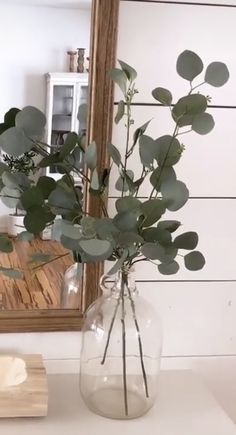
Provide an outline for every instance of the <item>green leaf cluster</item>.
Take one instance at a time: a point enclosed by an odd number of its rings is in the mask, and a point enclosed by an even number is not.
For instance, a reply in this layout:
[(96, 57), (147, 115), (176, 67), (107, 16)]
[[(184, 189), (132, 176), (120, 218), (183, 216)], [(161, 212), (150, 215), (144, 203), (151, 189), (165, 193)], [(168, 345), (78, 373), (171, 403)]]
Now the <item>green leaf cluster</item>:
[[(24, 223), (26, 230), (19, 235), (20, 240), (30, 241), (48, 225), (54, 225), (55, 238), (74, 254), (74, 258), (83, 263), (108, 260), (113, 262), (109, 274), (115, 273), (124, 266), (129, 267), (139, 261), (149, 261), (155, 264), (160, 274), (169, 275), (177, 273), (179, 269), (179, 257), (183, 259), (184, 266), (191, 271), (201, 270), (205, 263), (203, 255), (197, 250), (198, 236), (194, 231), (182, 232), (181, 223), (174, 218), (165, 219), (165, 214), (176, 212), (185, 205), (189, 197), (189, 191), (184, 182), (178, 179), (176, 168), (184, 153), (185, 146), (182, 142), (181, 134), (191, 132), (201, 135), (208, 134), (214, 127), (214, 120), (208, 109), (209, 97), (198, 91), (205, 83), (218, 87), (224, 85), (230, 77), (227, 67), (223, 62), (214, 61), (204, 69), (203, 60), (195, 53), (186, 49), (177, 59), (176, 69), (179, 76), (188, 82), (189, 90), (175, 102), (171, 91), (159, 84), (152, 92), (152, 96), (169, 116), (174, 124), (173, 130), (159, 137), (152, 137), (150, 133), (150, 119), (141, 126), (136, 126), (132, 114), (133, 101), (138, 91), (135, 84), (137, 73), (128, 63), (120, 60), (118, 67), (111, 70), (109, 76), (121, 90), (122, 96), (118, 103), (115, 118), (116, 123), (123, 121), (126, 129), (125, 151), (121, 152), (120, 146), (109, 143), (107, 149), (111, 165), (100, 169), (99, 148), (95, 142), (87, 144), (85, 137), (74, 132), (69, 133), (59, 151), (42, 142), (46, 122), (44, 114), (36, 108), (28, 106), (21, 110), (13, 108), (5, 114), (4, 123), (0, 124), (0, 148), (11, 158), (0, 164), (0, 177), (1, 199), (9, 208), (18, 207), (25, 213)], [(31, 180), (29, 174), (19, 170), (11, 171), (10, 160), (32, 152), (37, 157), (34, 170), (36, 181)], [(116, 168), (119, 177), (114, 181), (118, 196), (115, 203), (115, 214), (109, 215), (105, 201), (112, 165)], [(87, 192), (96, 197), (96, 214), (92, 217), (85, 212), (83, 194), (81, 188), (75, 184), (75, 174), (80, 177)], [(41, 170), (54, 165), (61, 175), (59, 180), (43, 175)], [(0, 251), (9, 253), (13, 247), (6, 237), (0, 236)], [(140, 161), (139, 175), (135, 175), (130, 163), (134, 154)], [(50, 255), (42, 253), (31, 259), (35, 262), (50, 262)], [(77, 117), (85, 123), (87, 107), (81, 106)], [(140, 199), (139, 194), (141, 186), (145, 192), (145, 198)], [(6, 271), (7, 275), (18, 276), (18, 271), (12, 272)]]

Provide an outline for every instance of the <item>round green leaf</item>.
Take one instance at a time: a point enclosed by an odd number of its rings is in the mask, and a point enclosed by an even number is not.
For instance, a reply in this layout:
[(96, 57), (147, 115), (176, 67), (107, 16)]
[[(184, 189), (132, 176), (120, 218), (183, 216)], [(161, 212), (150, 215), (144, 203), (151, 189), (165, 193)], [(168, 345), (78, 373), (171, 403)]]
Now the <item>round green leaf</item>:
[(100, 187), (100, 185), (98, 173), (96, 168), (95, 168), (92, 173), (91, 182), (91, 189), (93, 189), (95, 191), (99, 191)]
[(152, 95), (155, 99), (161, 103), (166, 106), (170, 106), (172, 102), (172, 96), (171, 92), (167, 89), (161, 87), (157, 87), (159, 88), (155, 88), (152, 92)]
[(34, 238), (34, 234), (31, 233), (27, 231), (25, 231), (21, 232), (20, 234), (18, 234), (17, 238), (22, 241), (28, 241), (26, 242), (33, 240)]
[(89, 169), (93, 170), (96, 168), (97, 164), (97, 148), (95, 142), (91, 142), (93, 143), (89, 144), (85, 151), (85, 162), (87, 165)]
[(164, 213), (166, 209), (165, 205), (163, 201), (159, 199), (151, 199), (147, 201), (143, 203), (142, 202), (141, 209), (144, 215), (144, 219), (142, 225), (143, 227), (147, 227), (151, 226), (160, 219), (160, 218)]
[(63, 235), (71, 239), (79, 240), (82, 236), (82, 233), (81, 226), (76, 224), (74, 225), (70, 222), (63, 219), (62, 221), (61, 219), (61, 231)]
[(114, 217), (113, 222), (116, 227), (121, 231), (125, 231), (127, 232), (131, 231), (135, 231), (137, 227), (137, 221), (138, 213), (134, 210), (132, 211), (124, 211), (119, 213)]
[(195, 249), (198, 243), (198, 234), (195, 232), (186, 232), (176, 237), (173, 243), (176, 248), (181, 249), (191, 250)]
[(123, 231), (125, 232), (121, 232), (117, 238), (117, 242), (120, 246), (125, 247), (129, 247), (130, 245), (143, 243), (144, 241), (144, 239), (138, 234), (134, 232), (129, 232)]
[(193, 251), (185, 256), (184, 258), (185, 266), (188, 270), (192, 271), (196, 271), (200, 270), (204, 267), (205, 263), (205, 259), (203, 255), (199, 252), (197, 251)]
[(181, 127), (190, 126), (192, 125), (194, 118), (194, 116), (189, 115), (185, 115), (183, 116), (179, 119), (178, 120), (178, 125), (181, 129)]
[(127, 170), (126, 172), (127, 176), (125, 178), (125, 174), (120, 175), (116, 182), (115, 186), (116, 190), (121, 191), (127, 192), (131, 187), (129, 181), (133, 182), (132, 181), (134, 177), (134, 174), (132, 170)]
[(44, 210), (40, 208), (36, 208), (29, 211), (28, 211), (24, 219), (24, 225), (27, 231), (33, 234), (38, 234), (44, 230), (46, 226), (47, 222)]
[(53, 208), (53, 212), (55, 212), (55, 214), (61, 214), (63, 215), (73, 210), (74, 210), (75, 199), (74, 194), (73, 192), (69, 190), (67, 191), (63, 188), (61, 186), (57, 186), (57, 188), (50, 193), (48, 200), (48, 204)]
[(42, 253), (34, 253), (29, 255), (30, 259), (28, 262), (29, 263), (44, 263), (50, 261), (53, 257), (53, 255), (52, 254)]
[(191, 82), (192, 82), (194, 78), (198, 76), (203, 70), (203, 63), (200, 57), (195, 53), (189, 50), (186, 50), (180, 54), (177, 60), (177, 63), (176, 68), (179, 75), (183, 78)]
[(171, 233), (175, 232), (180, 226), (181, 224), (181, 222), (173, 220), (166, 220), (158, 222), (158, 229), (166, 230), (170, 232)]
[(174, 169), (171, 167), (165, 167), (163, 168), (157, 167), (152, 173), (150, 177), (150, 181), (153, 186), (156, 190), (158, 193), (161, 185), (163, 181), (170, 179), (176, 180), (176, 175)]
[(78, 110), (77, 118), (81, 124), (86, 125), (87, 121), (88, 111), (88, 104), (86, 103), (82, 103), (84, 104), (80, 104)]
[(17, 175), (8, 171), (4, 171), (2, 175), (2, 179), (3, 183), (6, 187), (14, 189), (19, 187), (19, 184)]
[(207, 134), (214, 128), (215, 124), (213, 117), (208, 113), (203, 113), (198, 115), (193, 118), (192, 127), (193, 130), (197, 133), (201, 135), (203, 135)]
[(60, 241), (64, 248), (65, 248), (73, 252), (74, 251), (78, 251), (79, 249), (79, 244), (78, 239), (72, 239), (62, 234), (60, 238)]
[(6, 276), (11, 279), (22, 279), (22, 274), (19, 270), (15, 269), (8, 268), (2, 267), (0, 267), (0, 271)]
[(135, 210), (137, 211), (140, 210), (141, 202), (136, 198), (129, 196), (125, 196), (127, 197), (120, 198), (116, 200), (116, 209), (118, 213)]
[(157, 151), (156, 150), (156, 144), (154, 140), (149, 136), (145, 135), (141, 135), (139, 141), (139, 152), (141, 161), (144, 166), (149, 167), (153, 164), (153, 160), (156, 155)]
[(177, 121), (181, 120), (181, 117), (186, 116), (194, 116), (199, 114), (205, 112), (205, 111), (207, 107), (207, 101), (206, 97), (200, 94), (192, 94), (187, 96), (180, 98), (173, 108), (172, 113), (174, 120)]
[(24, 131), (25, 135), (31, 138), (41, 138), (44, 132), (44, 128), (46, 124), (46, 118), (44, 114), (38, 109), (36, 107), (30, 106), (26, 106), (19, 112), (17, 114), (15, 119), (16, 127), (18, 127)]
[(159, 138), (155, 140), (156, 148), (158, 151), (156, 156), (155, 157), (157, 160), (159, 166), (165, 166), (167, 167), (175, 165), (180, 159), (182, 153), (182, 149), (179, 142), (177, 138), (173, 138), (173, 137), (169, 135), (166, 135)]
[(55, 190), (57, 185), (55, 180), (53, 178), (46, 176), (41, 176), (38, 181), (37, 183), (37, 187), (41, 192), (45, 200), (46, 199), (47, 199), (53, 190)]
[(1, 190), (0, 195), (1, 201), (9, 208), (14, 208), (18, 206), (20, 197), (21, 195), (20, 191), (16, 189), (11, 189), (7, 187), (5, 187)]
[(176, 256), (178, 251), (175, 247), (169, 246), (171, 247), (164, 247), (159, 244), (155, 243), (146, 243), (142, 246), (141, 250), (142, 254), (146, 257), (152, 260), (158, 260), (164, 263), (168, 263), (173, 261), (173, 260)]
[(158, 242), (162, 245), (167, 245), (171, 243), (172, 237), (171, 239), (171, 234), (168, 230), (164, 229), (156, 228), (152, 227), (150, 228), (146, 228), (142, 233), (142, 237), (148, 242)]
[(82, 230), (83, 236), (85, 236), (87, 238), (94, 238), (96, 235), (96, 228), (95, 228), (97, 220), (94, 217), (90, 216), (85, 216), (81, 219), (80, 223)]
[(83, 251), (88, 255), (92, 257), (102, 257), (107, 258), (111, 255), (112, 251), (112, 247), (109, 241), (105, 240), (93, 239), (89, 239), (91, 240), (80, 240), (79, 244)]
[(161, 185), (161, 191), (163, 200), (166, 205), (167, 209), (171, 211), (176, 211), (180, 209), (187, 201), (189, 197), (189, 192), (186, 186), (183, 182), (176, 180), (170, 179), (166, 179)]
[(4, 117), (4, 123), (9, 127), (14, 127), (15, 125), (15, 120), (16, 116), (20, 110), (21, 109), (16, 108), (12, 108), (7, 112), (6, 113)]
[(39, 207), (43, 205), (44, 203), (44, 199), (40, 189), (37, 187), (34, 186), (24, 192), (21, 197), (21, 202), (25, 210), (31, 209), (31, 208), (35, 207)]
[(13, 251), (13, 246), (12, 242), (9, 238), (2, 235), (0, 235), (0, 251), (5, 253), (9, 253)]
[(95, 220), (95, 230), (98, 237), (104, 240), (113, 240), (113, 236), (116, 236), (119, 232), (119, 231), (115, 226), (113, 223), (111, 218), (100, 218)]
[(33, 142), (25, 136), (24, 131), (21, 129), (17, 127), (11, 127), (3, 133), (0, 137), (0, 148), (5, 152), (15, 157), (18, 157), (26, 152), (30, 151), (31, 150), (33, 146)]
[(213, 62), (207, 67), (205, 75), (205, 81), (209, 84), (215, 87), (220, 87), (224, 85), (228, 80), (230, 75), (227, 67), (224, 63), (220, 62)]
[(161, 274), (166, 275), (172, 275), (177, 273), (179, 269), (179, 264), (175, 261), (174, 261), (170, 263), (163, 263), (159, 265), (158, 264), (158, 269)]

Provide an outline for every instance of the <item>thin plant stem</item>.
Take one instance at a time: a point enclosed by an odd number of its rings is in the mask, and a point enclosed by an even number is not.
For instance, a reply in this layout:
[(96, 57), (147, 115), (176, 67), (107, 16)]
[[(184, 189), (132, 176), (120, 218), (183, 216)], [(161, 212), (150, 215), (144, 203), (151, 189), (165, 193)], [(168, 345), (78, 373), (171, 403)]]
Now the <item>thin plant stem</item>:
[(189, 94), (189, 96), (192, 92), (194, 90), (200, 87), (206, 83), (204, 80), (203, 82), (202, 82), (199, 84), (193, 87), (192, 86), (192, 81), (191, 84), (191, 88)]
[(151, 199), (153, 195), (153, 194), (157, 187), (162, 175), (167, 159), (172, 145), (175, 138), (176, 138), (176, 134), (178, 133), (178, 124), (176, 124), (168, 149), (162, 164), (160, 168), (160, 173), (156, 184), (153, 188), (149, 197), (149, 199)]
[[(66, 159), (65, 158), (65, 162), (69, 164), (72, 170), (81, 176), (87, 183), (91, 183), (91, 179), (85, 174), (80, 170), (73, 165)], [(37, 151), (44, 157), (46, 157), (50, 155), (50, 153), (49, 153), (43, 148), (41, 143), (35, 142), (35, 146)], [(102, 210), (105, 217), (108, 217), (108, 214), (105, 203), (103, 199), (104, 198), (99, 197), (101, 204)], [(77, 192), (75, 192), (75, 188), (73, 187), (72, 187), (76, 196), (77, 200), (78, 200), (77, 196)], [(48, 147), (49, 146), (45, 144), (45, 146), (46, 146)], [(68, 173), (67, 171), (67, 175), (69, 175)]]
[(121, 298), (121, 294), (117, 300), (116, 304), (112, 318), (108, 333), (108, 335), (107, 339), (103, 356), (101, 363), (103, 365), (105, 362), (109, 345), (112, 331), (113, 329), (114, 324), (117, 314), (120, 303)]
[[(124, 169), (124, 176), (126, 173), (127, 167), (128, 153), (130, 137), (131, 116), (130, 101), (130, 97), (127, 97), (126, 101), (127, 107), (127, 125), (126, 138), (126, 142), (125, 159), (124, 166), (123, 171)], [(122, 198), (124, 195), (124, 191), (125, 181), (125, 175), (123, 178), (122, 194)]]
[(144, 382), (145, 392), (147, 398), (149, 397), (148, 386), (147, 377), (144, 363), (143, 350), (141, 335), (141, 334), (137, 318), (136, 313), (135, 304), (130, 291), (127, 281), (127, 275), (125, 275), (125, 280), (128, 291), (128, 294), (130, 302), (133, 315), (133, 317), (137, 333), (138, 339), (139, 348), (140, 360), (143, 377)]
[(122, 310), (121, 322), (122, 326), (122, 352), (123, 372), (123, 379), (124, 397), (124, 401), (125, 415), (128, 416), (128, 401), (127, 386), (127, 382), (126, 361), (126, 337), (125, 316), (125, 311), (124, 290), (124, 283), (125, 285), (124, 278), (125, 274), (122, 270), (121, 290)]
[(62, 254), (57, 256), (52, 259), (50, 259), (50, 260), (39, 265), (32, 268), (32, 270), (36, 271), (37, 270), (53, 262), (66, 256), (70, 255), (69, 251), (68, 253)]
[(175, 136), (179, 136), (182, 135), (187, 134), (193, 131), (192, 127), (191, 129), (190, 129), (186, 131), (180, 132)]

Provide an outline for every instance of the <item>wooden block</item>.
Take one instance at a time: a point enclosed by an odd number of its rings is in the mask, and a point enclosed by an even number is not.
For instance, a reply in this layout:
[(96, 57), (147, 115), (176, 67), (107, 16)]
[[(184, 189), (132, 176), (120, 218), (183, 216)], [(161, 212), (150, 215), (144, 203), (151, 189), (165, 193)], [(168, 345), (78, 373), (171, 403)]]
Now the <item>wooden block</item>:
[(26, 363), (27, 377), (26, 381), (19, 385), (10, 388), (6, 391), (0, 391), (0, 418), (19, 417), (42, 417), (47, 415), (48, 407), (48, 389), (47, 378), (41, 355), (9, 355), (23, 359)]

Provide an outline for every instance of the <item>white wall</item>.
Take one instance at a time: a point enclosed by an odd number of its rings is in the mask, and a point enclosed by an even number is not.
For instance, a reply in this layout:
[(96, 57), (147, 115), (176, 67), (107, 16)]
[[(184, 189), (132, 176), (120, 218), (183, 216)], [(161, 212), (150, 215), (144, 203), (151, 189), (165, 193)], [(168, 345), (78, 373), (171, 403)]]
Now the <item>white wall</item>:
[[(91, 13), (89, 7), (87, 9), (59, 8), (12, 4), (6, 0), (0, 2), (1, 29), (0, 34), (0, 52), (1, 56), (0, 71), (0, 121), (1, 123), (5, 112), (12, 107), (17, 107), (21, 108), (27, 105), (33, 105), (44, 111), (46, 95), (45, 72), (59, 72), (68, 71), (68, 59), (67, 50), (83, 46), (89, 54), (90, 20)], [(0, 231), (4, 231), (6, 227), (6, 216), (9, 210), (0, 202)]]
[[(236, 277), (235, 256), (235, 234), (233, 230), (236, 214), (235, 199), (235, 176), (233, 172), (236, 161), (236, 149), (234, 143), (236, 124), (234, 120), (235, 109), (219, 109), (213, 111), (217, 123), (215, 131), (205, 138), (192, 135), (187, 140), (188, 148), (181, 164), (176, 167), (179, 177), (189, 185), (191, 195), (199, 199), (191, 199), (181, 214), (184, 229), (198, 230), (200, 238), (200, 247), (207, 257), (207, 266), (202, 272), (189, 274), (183, 270), (180, 275), (173, 277), (175, 282), (167, 282), (153, 270), (139, 269), (137, 275), (139, 289), (153, 302), (160, 313), (164, 328), (164, 355), (162, 367), (167, 368), (191, 368), (202, 374), (206, 382), (229, 415), (236, 421), (236, 293), (234, 281)], [(136, 100), (140, 102), (150, 102), (149, 91), (155, 86), (170, 86), (176, 96), (182, 93), (181, 82), (175, 73), (175, 63), (177, 55), (185, 48), (196, 50), (206, 62), (217, 59), (227, 62), (231, 71), (231, 79), (228, 85), (214, 93), (215, 100), (220, 106), (234, 104), (236, 82), (234, 52), (236, 9), (199, 6), (167, 5), (122, 1), (121, 6), (118, 48), (118, 57), (132, 64), (140, 74), (138, 85), (143, 90)], [(41, 352), (44, 356), (48, 371), (78, 371), (81, 333), (67, 333), (27, 334), (1, 334), (0, 339), (0, 349), (4, 351)], [(136, 106), (134, 116), (138, 124), (154, 116), (158, 123), (153, 123), (151, 133), (160, 135), (168, 129), (169, 125), (164, 112), (148, 107), (143, 108)], [(114, 144), (122, 144), (123, 130), (119, 127), (114, 127)], [(110, 197), (116, 195), (111, 184)], [(112, 207), (114, 199), (110, 199), (110, 207)]]
[[(176, 167), (177, 177), (186, 183), (190, 191), (190, 200), (184, 208), (174, 214), (169, 213), (169, 217), (180, 220), (183, 224), (181, 231), (196, 230), (200, 236), (199, 248), (206, 256), (206, 265), (203, 270), (195, 273), (186, 271), (183, 266), (178, 274), (167, 278), (159, 274), (155, 266), (139, 263), (136, 273), (139, 289), (155, 306), (161, 315), (164, 332), (163, 365), (170, 367), (190, 367), (203, 374), (207, 383), (236, 422), (236, 409), (234, 405), (236, 397), (235, 381), (236, 329), (236, 266), (235, 253), (236, 237), (234, 229), (236, 218), (236, 179), (235, 175), (236, 159), (235, 137), (236, 133), (236, 110), (226, 106), (235, 106), (236, 72), (236, 62), (234, 52), (236, 8), (222, 7), (223, 1), (217, 1), (218, 6), (195, 5), (179, 4), (167, 2), (122, 1), (121, 6), (117, 57), (135, 67), (138, 72), (137, 86), (139, 93), (134, 101), (138, 104), (133, 108), (134, 129), (152, 119), (147, 133), (155, 138), (165, 134), (172, 134), (173, 123), (167, 108), (151, 106), (155, 102), (150, 93), (155, 87), (160, 86), (170, 89), (175, 101), (187, 92), (189, 84), (176, 74), (176, 58), (185, 49), (193, 50), (201, 56), (205, 65), (218, 59), (228, 64), (231, 75), (231, 79), (225, 87), (220, 89), (205, 87), (204, 94), (212, 96), (212, 104), (219, 107), (209, 110), (216, 120), (216, 128), (208, 135), (203, 137), (194, 133), (181, 137), (186, 149), (180, 163)], [(123, 152), (125, 145), (125, 128), (121, 123), (113, 128), (113, 143)], [(114, 187), (118, 173), (114, 164), (110, 192), (110, 210), (114, 210), (114, 204), (117, 193)], [(138, 178), (140, 174), (137, 169), (138, 158), (133, 156), (128, 167), (133, 170)], [(140, 192), (140, 196), (146, 197), (150, 194), (147, 182)], [(121, 93), (117, 90), (115, 98), (118, 102)]]

